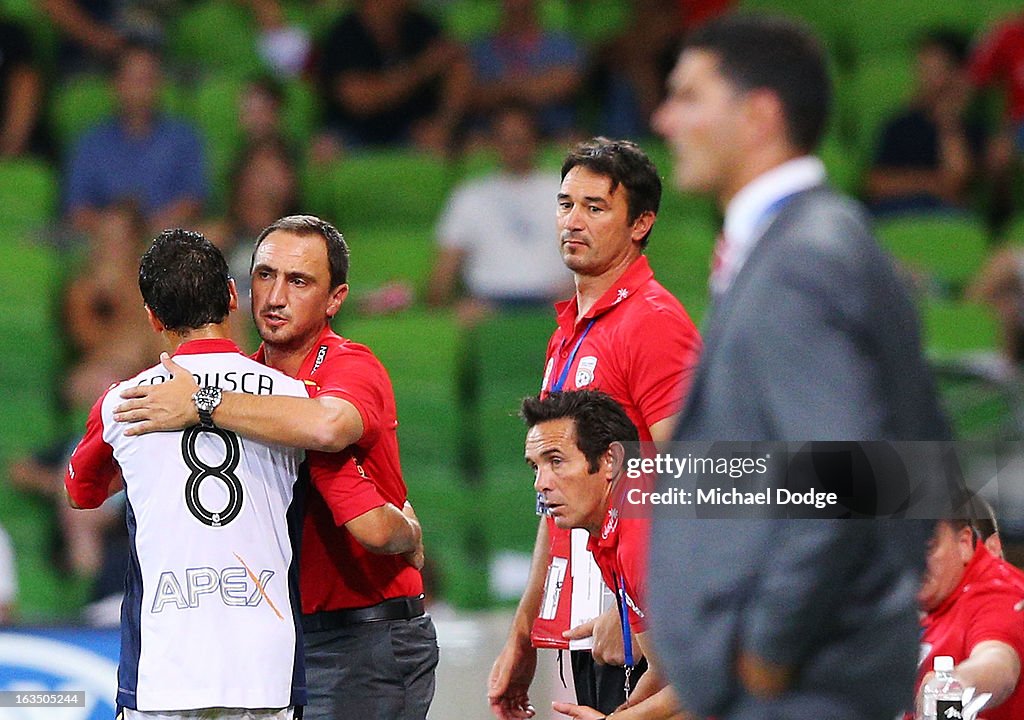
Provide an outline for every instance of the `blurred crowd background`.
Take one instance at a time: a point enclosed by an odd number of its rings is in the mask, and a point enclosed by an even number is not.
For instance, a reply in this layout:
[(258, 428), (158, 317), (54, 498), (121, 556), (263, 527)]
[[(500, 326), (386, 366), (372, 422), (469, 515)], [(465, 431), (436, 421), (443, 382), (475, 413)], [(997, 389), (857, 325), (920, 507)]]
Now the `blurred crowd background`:
[[(549, 303), (571, 293), (571, 278), (558, 257), (554, 217), (560, 162), (573, 142), (597, 134), (636, 139), (669, 178), (669, 154), (649, 128), (684, 33), (718, 13), (768, 9), (805, 18), (830, 50), (836, 90), (832, 126), (821, 153), (834, 184), (864, 200), (875, 215), (880, 239), (899, 261), (918, 298), (928, 351), (962, 439), (1019, 439), (1024, 422), (1024, 172), (1024, 3), (1007, 0), (706, 0), (0, 0), (0, 394), (0, 622), (115, 621), (126, 551), (123, 506), (116, 497), (98, 511), (69, 513), (63, 503), (63, 468), (91, 404), (108, 385), (154, 363), (160, 348), (145, 322), (136, 282), (138, 256), (159, 229), (178, 225), (202, 230), (223, 249), (244, 292), (254, 236), (277, 217), (299, 211), (323, 215), (342, 230), (352, 249), (351, 294), (335, 325), (340, 333), (372, 347), (392, 374), (398, 403), (403, 467), (431, 559), (428, 582), (433, 599), (466, 609), (518, 600), (534, 538), (533, 493), (522, 455), (523, 428), (514, 413), (522, 396), (536, 392), (554, 316)], [(707, 269), (721, 213), (707, 201), (678, 194), (668, 182), (648, 253), (658, 278), (699, 322), (707, 302)], [(250, 352), (257, 343), (245, 308), (236, 319), (238, 342)]]

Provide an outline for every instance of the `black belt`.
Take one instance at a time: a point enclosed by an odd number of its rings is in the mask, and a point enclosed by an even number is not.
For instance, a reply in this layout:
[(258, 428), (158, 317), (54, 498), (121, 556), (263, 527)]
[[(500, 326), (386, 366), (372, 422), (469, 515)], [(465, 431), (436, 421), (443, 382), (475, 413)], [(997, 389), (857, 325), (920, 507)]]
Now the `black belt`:
[(302, 616), (302, 627), (304, 632), (313, 632), (330, 630), (362, 624), (386, 621), (408, 620), (425, 615), (424, 595), (414, 597), (406, 597), (390, 599), (369, 607), (319, 612)]

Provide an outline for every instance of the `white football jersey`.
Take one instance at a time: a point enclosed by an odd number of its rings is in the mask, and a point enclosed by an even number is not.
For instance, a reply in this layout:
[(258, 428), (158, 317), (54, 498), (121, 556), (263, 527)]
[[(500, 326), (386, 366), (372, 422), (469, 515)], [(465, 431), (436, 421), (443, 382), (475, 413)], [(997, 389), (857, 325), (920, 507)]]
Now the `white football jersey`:
[[(298, 597), (296, 548), (302, 519), (294, 491), (304, 452), (248, 440), (223, 429), (194, 426), (186, 430), (125, 437), (126, 425), (112, 421), (113, 408), (122, 402), (118, 391), (127, 386), (166, 382), (169, 373), (159, 364), (110, 389), (93, 410), (85, 436), (70, 460), (67, 483), (70, 496), (81, 506), (89, 507), (106, 495), (111, 475), (121, 469), (127, 493), (127, 519), (131, 549), (122, 614), (122, 642), (118, 682), (118, 705), (144, 711), (167, 711), (219, 707), (246, 708), (282, 708), (306, 703)], [(198, 340), (183, 344), (173, 359), (195, 375), (200, 385), (262, 395), (307, 396), (304, 384), (246, 357), (228, 340)]]

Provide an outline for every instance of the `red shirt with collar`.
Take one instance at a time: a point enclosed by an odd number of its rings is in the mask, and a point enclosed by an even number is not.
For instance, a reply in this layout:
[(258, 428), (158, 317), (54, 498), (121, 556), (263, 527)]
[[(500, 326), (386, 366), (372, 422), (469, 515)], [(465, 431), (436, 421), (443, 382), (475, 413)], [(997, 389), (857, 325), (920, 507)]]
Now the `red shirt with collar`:
[[(578, 306), (576, 297), (555, 305), (558, 326), (548, 343), (542, 394), (553, 391), (559, 377), (565, 371), (563, 390), (596, 389), (608, 394), (620, 404), (639, 430), (641, 440), (650, 440), (650, 426), (678, 412), (681, 408), (684, 390), (697, 363), (701, 345), (699, 333), (680, 302), (656, 281), (646, 257), (640, 255), (582, 318), (577, 321)], [(569, 367), (565, 367), (577, 342), (586, 333)]]
[[(373, 606), (390, 598), (417, 596), (423, 592), (422, 576), (400, 556), (371, 554), (343, 527), (346, 522), (388, 502), (402, 508), (407, 498), (407, 489), (401, 474), (397, 433), (397, 413), (391, 381), (385, 368), (366, 346), (347, 340), (326, 327), (295, 377), (314, 384), (313, 396), (325, 395), (341, 398), (353, 404), (361, 416), (364, 430), (361, 439), (340, 453), (309, 452), (311, 481), (316, 491), (308, 494), (300, 559), (300, 586), (303, 613)], [(320, 472), (313, 460), (325, 461), (335, 472)], [(336, 470), (339, 463), (355, 470), (338, 474)], [(266, 362), (262, 345), (254, 359)]]
[[(923, 618), (922, 655), (917, 684), (918, 692), (923, 676), (933, 668), (934, 658), (941, 655), (952, 656), (956, 665), (965, 660), (976, 645), (989, 639), (1003, 642), (1015, 649), (1019, 657), (1024, 661), (1024, 585), (1020, 574), (1010, 565), (992, 554), (979, 542), (960, 583), (942, 603)], [(1009, 699), (996, 708), (983, 710), (979, 720), (1018, 720), (1024, 717), (1024, 682), (1018, 681), (1017, 687)]]
[(614, 590), (627, 609), (631, 632), (640, 633), (646, 631), (647, 623), (644, 607), (646, 602), (648, 541), (650, 532), (650, 520), (646, 518), (620, 515), (620, 503), (613, 503), (608, 510), (599, 536), (590, 536), (587, 547), (594, 557), (605, 583)]
[[(564, 371), (565, 379), (561, 390), (594, 389), (605, 392), (621, 405), (638, 430), (641, 441), (651, 441), (650, 426), (679, 412), (693, 372), (699, 359), (701, 340), (697, 329), (679, 301), (656, 280), (646, 256), (640, 255), (579, 321), (577, 297), (555, 305), (558, 326), (548, 343), (542, 387), (542, 396), (553, 391)], [(570, 531), (559, 529), (549, 517), (550, 555), (570, 559)], [(567, 598), (571, 593), (571, 573), (561, 590)], [(566, 627), (568, 631), (568, 613), (564, 613)], [(569, 363), (578, 342), (580, 346)]]
[(981, 86), (998, 83), (1004, 86), (1007, 93), (1007, 114), (1015, 123), (1024, 120), (1024, 19), (1016, 17), (998, 26), (981, 40), (971, 57), (969, 68), (971, 79), (977, 85)]

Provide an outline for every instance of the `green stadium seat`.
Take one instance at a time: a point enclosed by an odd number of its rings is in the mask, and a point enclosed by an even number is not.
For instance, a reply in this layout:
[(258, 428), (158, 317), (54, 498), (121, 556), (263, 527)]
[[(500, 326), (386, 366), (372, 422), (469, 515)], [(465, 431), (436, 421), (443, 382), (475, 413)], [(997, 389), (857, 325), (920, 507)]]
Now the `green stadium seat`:
[(232, 164), (244, 138), (238, 122), (239, 100), (244, 84), (242, 79), (229, 74), (210, 73), (200, 82), (195, 91), (193, 101), (192, 118), (202, 133), (206, 143), (204, 148), (213, 183), (215, 200), (223, 206), (227, 202), (229, 177)]
[(586, 44), (593, 47), (611, 39), (627, 27), (632, 18), (633, 9), (630, 3), (623, 0), (592, 0), (586, 3), (574, 2), (570, 11), (572, 20), (572, 33)]
[[(52, 248), (24, 242), (22, 233), (0, 222), (0, 266), (3, 276), (0, 286), (0, 303), (9, 310), (0, 317), (0, 385), (3, 389), (5, 411), (0, 426), (0, 521), (14, 542), (19, 584), (18, 608), (21, 621), (32, 623), (48, 623), (57, 620), (68, 620), (81, 604), (86, 588), (83, 583), (71, 584), (57, 572), (50, 553), (54, 523), (53, 500), (25, 495), (14, 490), (5, 478), (8, 462), (14, 458), (48, 446), (57, 440), (59, 427), (56, 401), (63, 375), (59, 370), (63, 351), (58, 323), (58, 306), (62, 284), (62, 259)], [(26, 188), (33, 184), (32, 176), (26, 176)]]
[(351, 155), (323, 169), (307, 168), (304, 180), (304, 194), (310, 207), (332, 221), (344, 232), (348, 227), (433, 227), (447, 197), (454, 170), (439, 158), (426, 154), (402, 150), (376, 150)]
[(471, 354), (476, 386), (475, 419), (481, 458), (483, 502), (487, 509), (483, 536), (489, 553), (510, 550), (525, 553), (531, 552), (536, 534), (535, 501), (531, 478), (523, 460), (524, 427), (517, 414), (521, 398), (539, 393), (544, 367), (544, 359), (548, 340), (556, 325), (553, 309), (502, 313), (480, 324), (471, 333)]
[(0, 303), (11, 310), (0, 317), (0, 387), (4, 387), (5, 421), (0, 427), (0, 455), (32, 449), (53, 441), (56, 429), (55, 403), (60, 388), (55, 379), (63, 376), (57, 371), (62, 352), (57, 316), (62, 276), (60, 260), (51, 248), (21, 241), (17, 234), (5, 234), (0, 239), (0, 267), (4, 267), (5, 279), (0, 285)]
[(501, 8), (500, 3), (493, 0), (452, 0), (443, 5), (442, 20), (448, 32), (455, 38), (463, 42), (471, 42), (492, 33), (500, 24), (501, 16)]
[(69, 147), (84, 131), (113, 114), (115, 106), (115, 101), (109, 80), (99, 75), (77, 75), (55, 88), (51, 101), (49, 117), (50, 127), (57, 141), (65, 148)]
[(456, 382), (460, 344), (458, 327), (451, 315), (414, 310), (387, 317), (361, 317), (350, 309), (343, 309), (340, 319), (335, 323), (344, 336), (370, 347), (388, 370), (394, 387), (399, 416), (399, 433), (403, 464), (412, 479), (418, 467), (443, 467), (453, 478), (457, 475), (459, 431)]
[(819, 157), (824, 162), (830, 183), (843, 192), (852, 195), (858, 195), (862, 183), (863, 163), (867, 158), (860, 156), (856, 149), (850, 146), (840, 138), (838, 132), (832, 132), (825, 137), (818, 152)]
[(913, 51), (917, 40), (925, 31), (941, 27), (962, 31), (969, 37), (980, 27), (983, 20), (985, 2), (936, 2), (932, 0), (860, 0), (843, 7), (843, 14), (846, 18), (848, 31), (857, 56), (862, 60), (881, 53)]
[(411, 285), (417, 298), (425, 292), (436, 250), (431, 230), (408, 226), (401, 226), (392, 228), (355, 226), (348, 232), (342, 224), (342, 230), (351, 250), (351, 263), (349, 277), (353, 300), (358, 303), (369, 293), (390, 282), (400, 281)]
[(55, 172), (46, 162), (28, 158), (0, 161), (0, 205), (3, 209), (0, 225), (5, 231), (22, 235), (41, 228), (52, 220), (56, 212), (58, 192), (58, 185)]
[(999, 328), (997, 319), (989, 306), (974, 303), (934, 300), (924, 303), (922, 310), (922, 322), (925, 347), (931, 357), (947, 359), (981, 351), (997, 352), (999, 344)]
[(1024, 413), (1020, 388), (1014, 383), (996, 379), (961, 363), (940, 363), (934, 369), (943, 405), (952, 423), (956, 439), (972, 441), (1018, 440), (1024, 431), (1022, 420)]
[(287, 138), (301, 147), (305, 147), (312, 136), (319, 120), (320, 111), (319, 100), (316, 90), (307, 82), (301, 79), (291, 79), (284, 82), (284, 103), (282, 109), (283, 130)]
[(646, 253), (658, 281), (680, 300), (695, 323), (701, 322), (708, 300), (708, 282), (711, 258), (718, 226), (715, 221), (705, 216), (681, 214), (662, 211), (658, 217)]
[(252, 14), (240, 4), (226, 0), (206, 0), (189, 7), (180, 14), (168, 30), (168, 46), (170, 53), (180, 65), (193, 67), (204, 72), (212, 70), (244, 77), (259, 71), (262, 66), (257, 47), (258, 32)]
[(960, 289), (976, 275), (985, 260), (988, 243), (987, 230), (981, 221), (970, 216), (948, 215), (916, 215), (887, 220), (878, 224), (877, 231), (883, 246), (891, 252), (895, 258), (913, 272), (925, 272), (933, 279), (954, 290)]
[(341, 334), (370, 347), (388, 370), (394, 388), (398, 412), (402, 468), (412, 502), (424, 529), (424, 540), (428, 557), (438, 566), (447, 600), (460, 607), (482, 607), (487, 601), (486, 565), (473, 538), (474, 519), (480, 515), (478, 505), (465, 482), (460, 466), (460, 450), (465, 435), (456, 385), (461, 345), (460, 331), (450, 314), (413, 311), (389, 317), (361, 317), (346, 308), (335, 324)]

